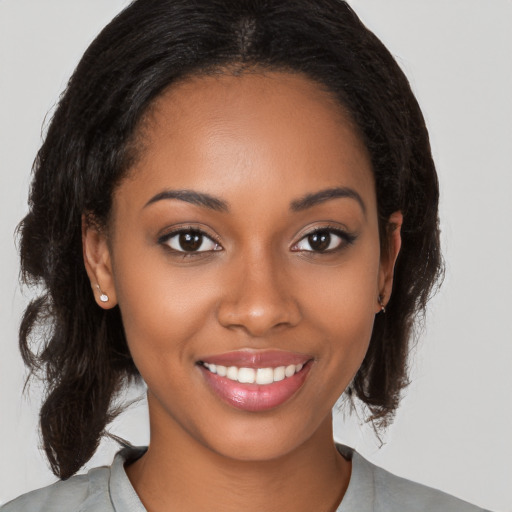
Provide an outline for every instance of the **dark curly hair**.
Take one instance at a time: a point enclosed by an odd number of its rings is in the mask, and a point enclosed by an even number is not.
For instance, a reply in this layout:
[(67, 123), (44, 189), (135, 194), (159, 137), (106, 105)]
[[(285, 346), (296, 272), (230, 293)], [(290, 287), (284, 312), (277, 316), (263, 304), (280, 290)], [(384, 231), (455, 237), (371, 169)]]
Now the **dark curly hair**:
[(85, 212), (101, 226), (108, 223), (114, 190), (137, 157), (137, 128), (151, 104), (167, 88), (185, 77), (215, 72), (236, 73), (249, 69), (275, 70), (303, 74), (329, 90), (350, 113), (369, 150), (375, 178), (381, 239), (385, 244), (388, 216), (399, 209), (403, 213), (402, 246), (395, 270), (394, 287), (385, 315), (377, 315), (368, 352), (348, 392), (368, 406), (374, 420), (389, 420), (398, 405), (401, 390), (407, 383), (407, 357), (415, 320), (424, 312), (426, 303), (442, 272), (438, 223), (438, 182), (424, 119), (406, 78), (389, 52), (343, 0), (135, 0), (104, 29), (86, 51), (61, 98), (34, 164), (28, 213), (19, 226), (22, 278), (25, 283), (40, 285), (41, 295), (27, 306), (20, 328), (20, 351), (32, 374), (39, 374), (46, 382), (46, 393), (40, 416), (43, 444), (53, 472), (65, 480), (91, 458), (113, 414), (113, 397), (138, 373), (128, 351), (119, 309), (103, 310), (96, 305), (82, 259), (81, 218)]

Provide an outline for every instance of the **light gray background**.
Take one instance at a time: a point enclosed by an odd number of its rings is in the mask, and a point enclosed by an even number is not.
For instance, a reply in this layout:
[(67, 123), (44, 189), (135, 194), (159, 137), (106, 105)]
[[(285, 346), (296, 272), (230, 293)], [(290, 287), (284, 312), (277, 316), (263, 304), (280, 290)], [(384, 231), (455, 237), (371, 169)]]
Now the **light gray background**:
[[(392, 51), (408, 75), (426, 115), (440, 177), (443, 244), (448, 268), (444, 287), (431, 304), (428, 324), (411, 363), (413, 380), (395, 422), (383, 439), (387, 442), (380, 450), (371, 429), (337, 415), (335, 420), (336, 438), (356, 446), (368, 458), (400, 475), (431, 485), (493, 510), (512, 511), (512, 398), (512, 269), (512, 155), (512, 0), (351, 0), (356, 11)], [(41, 140), (41, 126), (85, 48), (103, 25), (128, 2), (124, 0), (0, 0), (0, 324), (2, 328), (0, 355), (0, 503), (54, 480), (38, 450), (37, 417), (40, 390), (33, 384), (28, 399), (22, 398), (24, 371), (17, 350), (17, 326), (30, 292), (22, 292), (17, 284), (18, 262), (12, 233), (25, 211), (30, 167)], [(144, 403), (124, 414), (113, 430), (137, 443), (147, 443), (147, 422)], [(106, 442), (89, 465), (109, 463), (116, 446)]]

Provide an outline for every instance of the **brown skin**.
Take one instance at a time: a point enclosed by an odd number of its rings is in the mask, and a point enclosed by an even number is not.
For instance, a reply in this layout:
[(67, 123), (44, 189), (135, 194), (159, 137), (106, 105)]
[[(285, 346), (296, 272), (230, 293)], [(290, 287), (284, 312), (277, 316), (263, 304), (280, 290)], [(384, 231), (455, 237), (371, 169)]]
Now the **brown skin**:
[[(359, 368), (367, 349), (380, 296), (390, 298), (394, 263), (400, 247), (401, 214), (397, 212), (390, 217), (389, 252), (381, 255), (374, 180), (367, 151), (347, 115), (330, 95), (301, 75), (269, 73), (194, 78), (173, 87), (158, 99), (144, 128), (144, 150), (138, 163), (115, 192), (109, 237), (92, 227), (84, 227), (84, 260), (100, 307), (120, 306), (131, 355), (147, 385), (152, 440), (147, 454), (126, 469), (132, 483), (148, 511), (286, 511), (335, 510), (348, 485), (352, 465), (338, 454), (333, 444), (331, 409)], [(249, 412), (233, 408), (210, 390), (196, 361), (208, 356), (243, 349), (277, 349), (309, 355), (314, 361), (302, 388), (283, 405), (261, 412)], [(168, 189), (191, 190), (212, 195), (228, 204), (229, 211), (217, 211), (175, 198), (146, 203), (157, 194)], [(177, 238), (165, 241), (160, 238), (178, 228), (198, 228), (206, 233), (204, 252), (177, 252)], [(332, 198), (297, 212), (290, 207), (291, 203), (309, 194), (344, 186), (359, 194), (364, 206), (352, 197)], [(331, 235), (333, 249), (325, 252), (313, 251), (307, 234), (319, 227), (344, 230), (355, 237), (352, 243)], [(96, 283), (110, 297), (107, 304), (100, 302)]]

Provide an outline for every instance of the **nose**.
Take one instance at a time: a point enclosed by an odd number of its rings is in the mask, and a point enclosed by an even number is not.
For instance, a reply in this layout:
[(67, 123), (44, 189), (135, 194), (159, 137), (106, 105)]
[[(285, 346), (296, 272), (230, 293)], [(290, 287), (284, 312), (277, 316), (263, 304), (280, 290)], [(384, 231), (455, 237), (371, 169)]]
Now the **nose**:
[(250, 337), (263, 337), (279, 329), (296, 326), (300, 321), (302, 316), (297, 298), (293, 296), (289, 274), (283, 266), (287, 263), (260, 253), (249, 256), (241, 256), (237, 262), (231, 262), (229, 272), (231, 277), (225, 283), (226, 287), (223, 291), (222, 299), (217, 312), (220, 324), (227, 328), (245, 331)]

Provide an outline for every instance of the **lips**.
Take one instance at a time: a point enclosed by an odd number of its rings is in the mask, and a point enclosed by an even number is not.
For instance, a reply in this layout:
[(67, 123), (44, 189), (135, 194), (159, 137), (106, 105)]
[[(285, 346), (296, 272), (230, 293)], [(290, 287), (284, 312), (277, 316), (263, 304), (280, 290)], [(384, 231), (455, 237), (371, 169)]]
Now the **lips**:
[(200, 368), (210, 389), (225, 402), (238, 409), (252, 412), (263, 411), (279, 406), (291, 399), (302, 386), (311, 368), (312, 358), (308, 356), (289, 352), (277, 351), (256, 352), (252, 351), (239, 351), (206, 357), (197, 363)]

